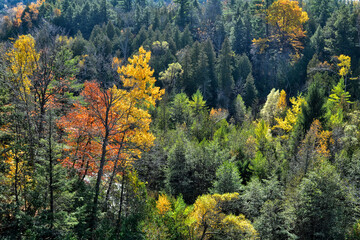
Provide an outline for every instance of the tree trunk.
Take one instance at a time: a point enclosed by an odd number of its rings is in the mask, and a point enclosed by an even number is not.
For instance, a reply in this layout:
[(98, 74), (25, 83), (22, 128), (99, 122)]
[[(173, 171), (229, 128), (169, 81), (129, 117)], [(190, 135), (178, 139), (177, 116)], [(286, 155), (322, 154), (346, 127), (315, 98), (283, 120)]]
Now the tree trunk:
[(123, 144), (123, 143), (125, 136), (125, 132), (122, 138), (121, 143), (119, 147), (118, 153), (116, 158), (114, 166), (113, 171), (110, 178), (108, 189), (106, 195), (104, 207), (104, 211), (107, 211), (107, 206), (109, 199), (111, 189), (114, 177), (115, 177), (117, 168), (117, 165), (121, 151)]
[(120, 231), (122, 222), (121, 220), (122, 208), (124, 196), (125, 177), (125, 167), (123, 167), (122, 176), (121, 188), (120, 203), (118, 215), (118, 217), (116, 229), (116, 230), (117, 235)]
[(53, 186), (53, 169), (52, 150), (52, 120), (51, 113), (50, 111), (49, 124), (49, 134), (48, 138), (49, 156), (49, 183), (50, 201), (50, 229), (54, 228), (53, 227), (54, 219), (54, 205)]
[[(106, 155), (106, 150), (108, 142), (109, 134), (109, 130), (108, 126), (106, 126), (105, 135), (102, 146), (102, 151), (99, 169), (95, 188), (95, 193), (93, 203), (93, 207), (90, 220), (90, 229), (92, 233), (92, 237), (94, 240), (94, 231), (96, 228), (97, 213), (98, 207), (98, 199), (100, 190), (100, 186), (102, 178), (103, 173), (103, 169), (105, 165)], [(106, 122), (107, 124), (108, 117), (107, 115), (106, 118)]]

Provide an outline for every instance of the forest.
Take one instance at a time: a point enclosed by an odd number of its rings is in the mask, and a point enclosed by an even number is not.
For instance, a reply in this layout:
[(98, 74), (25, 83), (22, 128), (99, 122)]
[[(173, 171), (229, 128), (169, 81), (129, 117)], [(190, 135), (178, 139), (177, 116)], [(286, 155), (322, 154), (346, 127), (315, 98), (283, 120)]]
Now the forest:
[(39, 239), (218, 240), (254, 239), (269, 240), (299, 239), (304, 240), (355, 240), (360, 238), (360, 2), (347, 0), (69, 0), (45, 0), (29, 1), (5, 0), (0, 2), (0, 239)]

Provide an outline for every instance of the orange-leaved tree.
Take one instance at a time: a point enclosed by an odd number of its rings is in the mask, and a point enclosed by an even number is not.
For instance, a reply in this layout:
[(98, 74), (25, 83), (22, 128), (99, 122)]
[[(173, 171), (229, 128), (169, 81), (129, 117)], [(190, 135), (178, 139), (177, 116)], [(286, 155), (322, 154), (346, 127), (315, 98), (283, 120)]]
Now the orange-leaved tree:
[[(69, 154), (68, 158), (64, 159), (63, 163), (77, 170), (83, 178), (88, 174), (97, 174), (95, 189), (93, 210), (91, 214), (90, 226), (91, 230), (95, 230), (96, 215), (101, 183), (104, 176), (104, 170), (109, 180), (109, 188), (107, 192), (107, 200), (113, 179), (117, 172), (120, 166), (124, 175), (126, 165), (133, 159), (140, 158), (141, 152), (152, 144), (155, 138), (149, 131), (151, 117), (148, 111), (149, 107), (154, 106), (157, 100), (160, 100), (165, 91), (155, 86), (155, 79), (148, 63), (150, 59), (151, 53), (146, 51), (141, 47), (138, 53), (128, 60), (128, 65), (117, 68), (121, 81), (121, 88), (114, 86), (108, 89), (102, 89), (97, 82), (86, 82), (84, 89), (81, 94), (84, 102), (75, 104), (71, 112), (70, 112), (60, 120), (59, 124), (68, 134), (66, 142), (69, 147)], [(121, 202), (120, 204), (119, 216), (121, 214)], [(122, 193), (124, 187), (122, 183)]]

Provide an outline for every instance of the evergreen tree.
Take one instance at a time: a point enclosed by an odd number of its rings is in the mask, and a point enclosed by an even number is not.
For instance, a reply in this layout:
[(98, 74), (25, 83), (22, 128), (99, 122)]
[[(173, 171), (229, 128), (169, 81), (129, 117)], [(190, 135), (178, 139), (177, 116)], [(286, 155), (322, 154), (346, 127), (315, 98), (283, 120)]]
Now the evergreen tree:
[(249, 29), (250, 24), (246, 22), (245, 22), (243, 18), (239, 16), (237, 20), (235, 22), (230, 37), (232, 43), (232, 47), (234, 51), (238, 54), (249, 53), (251, 44), (251, 29)]
[(235, 119), (238, 124), (242, 124), (244, 121), (246, 117), (247, 112), (246, 111), (246, 107), (244, 102), (240, 94), (236, 97), (234, 104), (235, 112), (235, 116), (234, 114)]
[(179, 138), (169, 152), (168, 159), (168, 168), (166, 172), (166, 185), (170, 193), (175, 196), (183, 195), (184, 199), (187, 203), (191, 202), (193, 197), (192, 194), (192, 188), (193, 182), (191, 178), (191, 170), (189, 165), (186, 160), (185, 154), (187, 147), (186, 145), (191, 146), (188, 144)]
[(190, 17), (191, 5), (190, 0), (176, 0), (175, 3), (177, 3), (179, 5), (179, 9), (176, 17), (176, 21), (180, 29), (184, 29), (190, 22)]
[(346, 229), (352, 221), (352, 217), (354, 213), (354, 207), (351, 202), (352, 200), (352, 194), (341, 180), (339, 175), (334, 167), (329, 163), (323, 162), (319, 168), (312, 172), (301, 182), (298, 194), (300, 195), (296, 205), (296, 229), (295, 233), (302, 239), (345, 239)]
[(355, 44), (357, 41), (357, 32), (355, 27), (356, 21), (355, 17), (350, 11), (348, 7), (343, 7), (340, 11), (334, 12), (324, 28), (325, 49), (328, 55), (332, 56), (336, 55), (337, 56), (341, 54), (352, 56), (356, 51)]
[(222, 46), (222, 48), (219, 55), (217, 67), (219, 85), (221, 90), (220, 97), (220, 102), (221, 106), (226, 107), (228, 107), (229, 102), (231, 93), (234, 86), (234, 82), (233, 78), (232, 73), (233, 68), (231, 64), (232, 60), (232, 53), (229, 40), (226, 38)]
[(216, 70), (216, 56), (211, 40), (207, 40), (204, 46), (204, 50), (203, 50), (206, 54), (208, 62), (208, 66), (209, 84), (209, 88), (208, 97), (206, 98), (207, 102), (211, 107), (215, 107), (217, 98), (218, 83), (217, 79)]
[(320, 120), (318, 121), (324, 122), (325, 118), (324, 119), (325, 109), (324, 105), (325, 103), (325, 97), (324, 90), (320, 87), (318, 82), (313, 82), (310, 86), (308, 90), (308, 93), (306, 97), (306, 104), (302, 104), (302, 112), (300, 116), (299, 115), (299, 120), (297, 126), (301, 128), (304, 133), (310, 128), (310, 126), (315, 119)]
[(197, 83), (193, 85), (195, 85), (199, 88), (206, 101), (211, 98), (211, 93), (210, 84), (211, 84), (209, 75), (208, 60), (206, 53), (201, 49), (201, 51), (198, 57), (198, 63), (194, 65), (195, 69), (195, 73), (194, 77), (196, 78), (195, 83)]
[(251, 107), (256, 103), (257, 97), (258, 92), (255, 86), (254, 79), (251, 73), (250, 72), (246, 79), (245, 85), (244, 86), (243, 97), (245, 104), (247, 107)]
[(214, 183), (214, 187), (212, 191), (216, 193), (222, 194), (227, 193), (231, 193), (240, 191), (241, 187), (241, 180), (236, 164), (232, 163), (233, 162), (226, 161), (220, 166), (216, 172), (216, 180)]

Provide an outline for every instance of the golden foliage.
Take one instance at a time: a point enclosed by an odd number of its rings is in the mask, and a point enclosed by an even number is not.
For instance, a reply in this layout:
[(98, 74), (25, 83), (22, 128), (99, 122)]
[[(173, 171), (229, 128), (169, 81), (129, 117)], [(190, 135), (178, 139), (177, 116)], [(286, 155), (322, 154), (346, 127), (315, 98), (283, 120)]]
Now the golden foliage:
[(330, 151), (329, 146), (334, 143), (334, 138), (333, 140), (331, 131), (323, 130), (321, 124), (319, 120), (315, 119), (311, 125), (311, 126), (304, 140), (302, 141), (301, 146), (299, 153), (300, 155), (304, 155), (308, 156), (310, 154), (307, 152), (314, 150), (316, 154), (316, 158), (319, 159), (329, 158), (330, 156)]
[(112, 67), (113, 69), (117, 69), (121, 66), (122, 60), (117, 57), (113, 57), (112, 62)]
[(53, 12), (54, 12), (55, 17), (60, 17), (61, 15), (61, 10), (57, 8), (55, 8)]
[(115, 85), (111, 88), (102, 90), (97, 82), (85, 82), (85, 87), (81, 94), (84, 100), (85, 104), (76, 103), (71, 111), (59, 121), (58, 125), (68, 133), (68, 137), (65, 142), (70, 148), (66, 149), (69, 153), (69, 157), (62, 160), (63, 165), (76, 169), (81, 175), (92, 174), (98, 172), (98, 162), (100, 157), (102, 142), (108, 129), (108, 142), (106, 150), (106, 156), (107, 160), (104, 169), (106, 172), (112, 170), (118, 161), (125, 167), (133, 160), (141, 157), (141, 153), (153, 144), (155, 137), (150, 131), (151, 116), (148, 112), (148, 108), (154, 106), (156, 101), (164, 94), (164, 90), (154, 86), (156, 79), (152, 76), (153, 72), (148, 64), (150, 59), (150, 52), (146, 52), (143, 48), (140, 48), (139, 53), (128, 60), (128, 65), (117, 68), (120, 76), (123, 88), (119, 88)]
[(268, 42), (270, 41), (266, 38), (262, 38), (256, 39), (254, 38), (252, 41), (253, 45), (257, 46), (259, 50), (259, 54), (263, 54), (265, 51), (269, 46)]
[(282, 113), (287, 107), (287, 103), (286, 98), (287, 96), (285, 90), (282, 90), (280, 93), (279, 101), (278, 102), (277, 106), (280, 110)]
[(273, 42), (280, 46), (280, 51), (282, 51), (284, 46), (289, 44), (294, 51), (292, 55), (293, 58), (299, 58), (299, 51), (303, 49), (303, 44), (299, 41), (306, 36), (306, 32), (303, 28), (303, 24), (309, 20), (308, 14), (299, 7), (298, 1), (284, 0), (276, 0), (266, 11), (266, 19), (268, 24), (272, 26), (272, 30), (273, 34), (268, 37), (270, 38), (256, 39), (253, 40), (253, 44), (259, 48), (259, 53), (262, 54), (269, 45), (266, 43)]
[(124, 88), (128, 88), (132, 89), (127, 94), (129, 98), (133, 100), (135, 99), (139, 102), (140, 100), (144, 107), (148, 108), (152, 105), (155, 105), (156, 100), (160, 100), (162, 95), (165, 93), (165, 90), (160, 90), (160, 87), (154, 87), (156, 80), (153, 76), (154, 71), (150, 69), (149, 63), (151, 55), (150, 51), (145, 51), (143, 47), (140, 46), (139, 53), (128, 60), (129, 63), (125, 66), (119, 67), (118, 72), (123, 83)]
[(9, 71), (11, 74), (11, 78), (22, 94), (29, 94), (31, 85), (31, 80), (28, 78), (33, 75), (34, 70), (36, 69), (36, 65), (39, 59), (40, 54), (36, 52), (35, 47), (35, 42), (34, 38), (30, 35), (21, 35), (15, 42), (12, 49), (7, 54), (7, 59), (10, 64)]
[(41, 5), (45, 3), (45, 0), (37, 0), (37, 2), (33, 2), (28, 5), (28, 10), (24, 13), (26, 9), (23, 3), (19, 3), (16, 7), (12, 8), (11, 11), (14, 15), (13, 20), (13, 26), (18, 27), (20, 27), (22, 23), (22, 17), (28, 25), (28, 27), (32, 27), (32, 21), (36, 20), (38, 19), (39, 9)]
[(227, 193), (222, 195), (218, 194), (208, 195), (203, 195), (197, 198), (194, 204), (194, 208), (190, 216), (191, 220), (192, 220), (190, 225), (193, 229), (195, 234), (199, 237), (204, 237), (208, 231), (211, 233), (207, 234), (207, 237), (201, 239), (210, 239), (211, 235), (219, 231), (226, 232), (224, 233), (228, 234), (236, 232), (238, 236), (246, 236), (245, 240), (246, 239), (257, 239), (257, 233), (249, 221), (245, 219), (244, 215), (235, 216), (231, 214), (227, 215), (224, 210), (226, 204), (239, 198), (239, 193)]
[(340, 68), (339, 73), (340, 76), (343, 77), (347, 76), (350, 72), (351, 64), (351, 58), (348, 56), (344, 55), (340, 55), (339, 57), (338, 55), (338, 60), (341, 62), (337, 64)]
[(299, 37), (305, 35), (305, 31), (303, 29), (303, 24), (309, 20), (308, 14), (299, 7), (298, 1), (284, 0), (278, 0), (271, 5), (267, 11), (267, 20), (269, 24), (278, 28), (281, 32), (285, 33)]
[[(287, 109), (286, 115), (284, 119), (280, 118), (275, 118), (276, 122), (277, 120), (277, 125), (276, 125), (272, 128), (274, 129), (278, 128), (283, 130), (288, 133), (289, 132), (293, 129), (297, 121), (298, 116), (301, 112), (301, 106), (302, 104), (306, 104), (304, 97), (300, 96), (299, 95), (296, 99), (295, 97), (290, 98), (290, 102), (292, 105), (291, 109)], [(285, 138), (287, 137), (286, 135)]]
[(171, 204), (168, 198), (165, 194), (161, 194), (156, 202), (156, 207), (159, 213), (160, 214), (162, 215), (168, 212), (171, 208)]
[(245, 217), (242, 213), (238, 216), (232, 215), (227, 215), (222, 221), (222, 225), (226, 226), (225, 231), (228, 235), (234, 236), (239, 239), (258, 239), (258, 234), (257, 232), (249, 220), (245, 218)]

